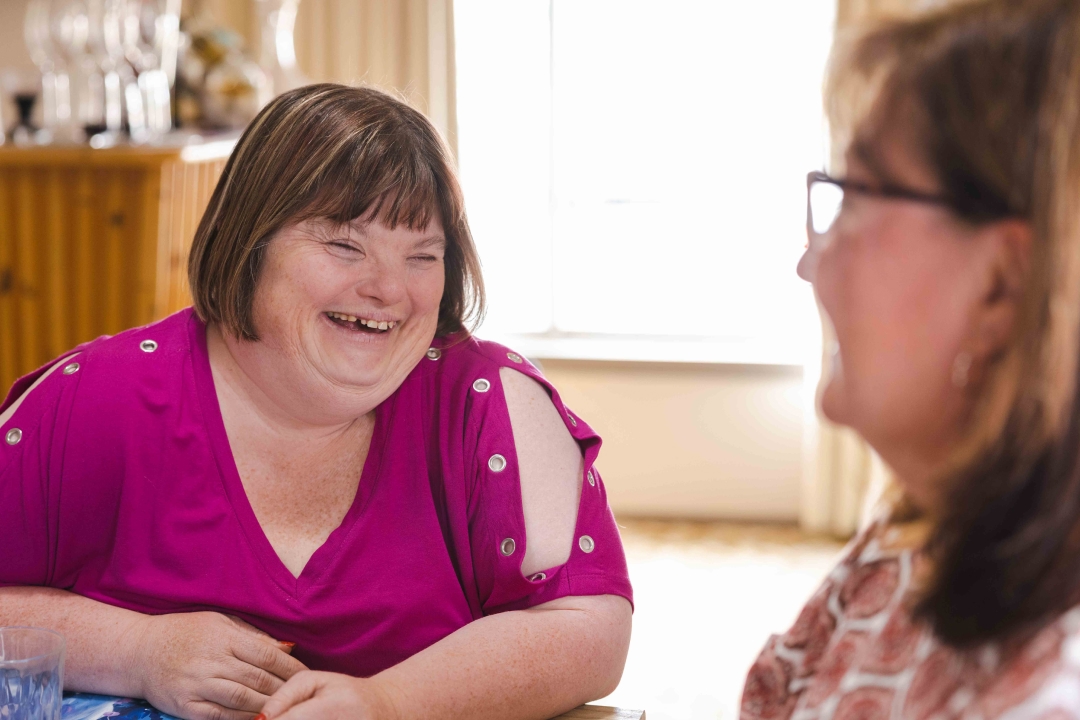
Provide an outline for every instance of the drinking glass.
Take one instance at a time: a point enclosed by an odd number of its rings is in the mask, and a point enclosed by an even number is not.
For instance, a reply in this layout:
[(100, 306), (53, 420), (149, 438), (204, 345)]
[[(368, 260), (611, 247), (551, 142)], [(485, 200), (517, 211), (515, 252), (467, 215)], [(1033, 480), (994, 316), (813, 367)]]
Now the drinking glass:
[(45, 629), (28, 627), (0, 627), (0, 716), (6, 720), (60, 720), (61, 714), (64, 660), (66, 642), (61, 634)]

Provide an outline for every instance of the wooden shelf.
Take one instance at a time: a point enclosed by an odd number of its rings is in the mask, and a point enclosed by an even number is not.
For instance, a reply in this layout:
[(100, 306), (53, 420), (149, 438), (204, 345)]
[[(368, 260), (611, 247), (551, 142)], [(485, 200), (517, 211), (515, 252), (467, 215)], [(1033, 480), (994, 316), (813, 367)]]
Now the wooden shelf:
[(28, 147), (0, 146), (0, 398), (14, 380), (81, 342), (155, 320), (190, 304), (186, 278), (186, 257), (198, 223), (236, 140), (228, 138), (173, 146), (92, 148), (80, 146)]

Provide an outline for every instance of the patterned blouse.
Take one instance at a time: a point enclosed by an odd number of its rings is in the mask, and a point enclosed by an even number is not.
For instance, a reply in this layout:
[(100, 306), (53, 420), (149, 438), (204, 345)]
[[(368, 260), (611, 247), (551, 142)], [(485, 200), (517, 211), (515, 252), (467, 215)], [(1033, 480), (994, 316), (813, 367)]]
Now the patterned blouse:
[(749, 672), (742, 699), (741, 720), (869, 720), (878, 718), (983, 720), (1080, 719), (1080, 606), (1068, 611), (1022, 641), (1008, 644), (991, 643), (973, 650), (958, 651), (938, 641), (923, 622), (913, 620), (910, 611), (914, 590), (927, 568), (925, 557), (918, 550), (925, 531), (916, 524), (892, 525), (879, 520), (857, 538), (785, 635), (772, 636)]

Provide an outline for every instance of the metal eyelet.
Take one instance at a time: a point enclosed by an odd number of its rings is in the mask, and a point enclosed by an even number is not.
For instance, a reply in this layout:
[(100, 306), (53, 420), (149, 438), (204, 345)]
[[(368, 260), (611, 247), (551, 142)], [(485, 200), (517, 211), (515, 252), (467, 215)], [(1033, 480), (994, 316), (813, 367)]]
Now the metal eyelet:
[(523, 362), (522, 357), (515, 353), (511, 352), (507, 354), (508, 359), (515, 363), (520, 364)]
[(494, 454), (489, 458), (488, 465), (489, 469), (494, 472), (501, 472), (506, 468), (507, 464), (505, 457), (500, 454)]
[(158, 348), (158, 344), (156, 341), (147, 339), (149, 340), (143, 340), (140, 344), (140, 348), (143, 352), (150, 353), (154, 352)]
[(13, 428), (6, 433), (5, 439), (8, 444), (13, 446), (19, 443), (23, 436), (22, 430), (18, 428)]
[(440, 358), (442, 353), (439, 349), (435, 348), (429, 348), (426, 353), (426, 357), (430, 360), (435, 361)]
[(486, 393), (490, 389), (491, 385), (489, 381), (483, 378), (480, 378), (475, 381), (472, 386), (475, 391), (481, 393)]
[(516, 542), (511, 538), (505, 538), (500, 545), (500, 551), (502, 555), (508, 557), (514, 554), (516, 547)]
[(80, 367), (79, 363), (73, 362), (68, 364), (64, 367), (62, 371), (64, 375), (71, 375), (79, 371)]
[(542, 572), (539, 572), (527, 578), (531, 582), (540, 582), (547, 579), (546, 574)]
[(596, 482), (593, 470), (590, 469), (587, 474), (587, 478), (590, 485), (591, 486), (595, 487)]
[(579, 546), (581, 550), (587, 554), (593, 552), (595, 548), (595, 544), (592, 538), (587, 535), (583, 535), (579, 540)]

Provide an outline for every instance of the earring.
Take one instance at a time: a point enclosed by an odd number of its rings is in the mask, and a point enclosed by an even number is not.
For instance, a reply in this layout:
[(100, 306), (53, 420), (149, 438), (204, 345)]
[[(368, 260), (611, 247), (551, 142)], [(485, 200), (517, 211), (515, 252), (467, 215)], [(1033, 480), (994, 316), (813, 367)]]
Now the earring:
[(957, 388), (962, 389), (968, 384), (969, 378), (969, 373), (973, 359), (970, 353), (962, 350), (955, 358), (952, 369), (952, 384)]

